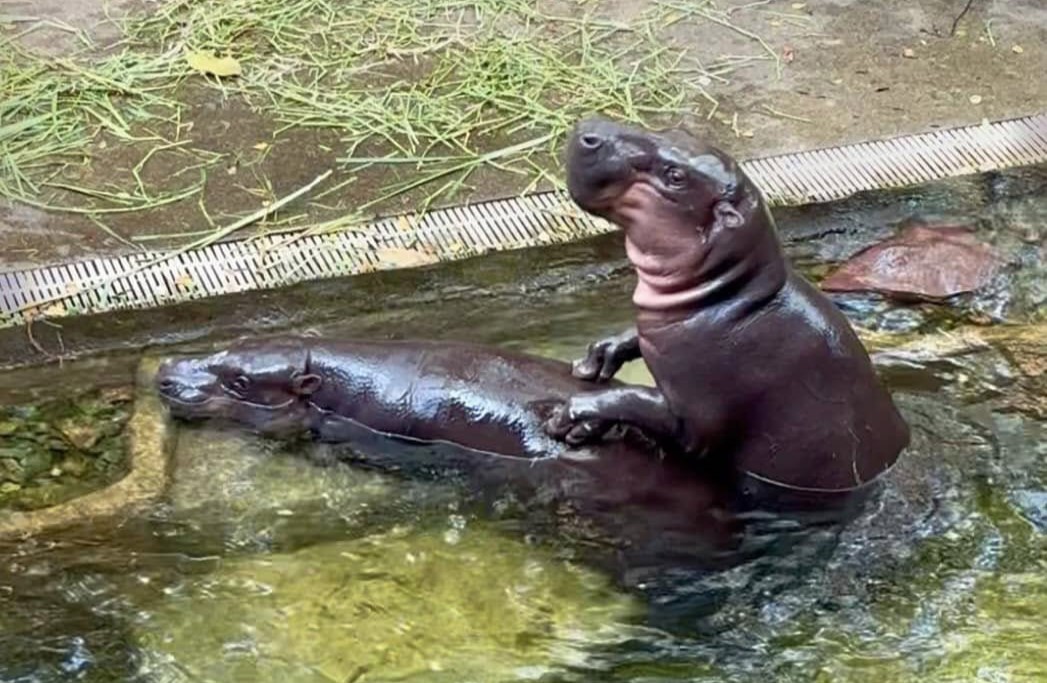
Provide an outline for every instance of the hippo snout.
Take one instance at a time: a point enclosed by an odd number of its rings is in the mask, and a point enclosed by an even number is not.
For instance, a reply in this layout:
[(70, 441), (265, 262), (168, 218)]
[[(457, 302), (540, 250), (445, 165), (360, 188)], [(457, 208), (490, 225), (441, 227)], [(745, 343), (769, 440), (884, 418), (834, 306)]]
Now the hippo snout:
[(168, 359), (161, 364), (155, 379), (155, 385), (162, 398), (169, 402), (184, 403), (202, 403), (212, 396), (216, 387), (216, 378), (212, 374), (201, 368), (197, 362), (189, 359)]
[(584, 150), (594, 151), (628, 133), (629, 129), (621, 124), (602, 118), (595, 117), (582, 120), (576, 124), (573, 134), (573, 138), (578, 146)]
[(576, 124), (569, 143), (567, 152), (568, 188), (574, 201), (587, 210), (599, 209), (623, 191), (631, 181), (637, 169), (646, 166), (646, 151), (635, 144), (630, 134), (631, 129), (615, 122), (599, 118), (590, 118)]

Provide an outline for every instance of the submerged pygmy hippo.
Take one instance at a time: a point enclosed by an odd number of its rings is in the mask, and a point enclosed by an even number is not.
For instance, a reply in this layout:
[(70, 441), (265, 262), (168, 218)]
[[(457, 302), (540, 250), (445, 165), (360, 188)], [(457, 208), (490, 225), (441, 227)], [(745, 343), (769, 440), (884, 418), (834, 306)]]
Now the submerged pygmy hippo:
[(607, 537), (626, 541), (631, 563), (663, 560), (668, 556), (688, 555), (706, 565), (718, 553), (707, 550), (734, 545), (733, 506), (725, 487), (710, 473), (701, 473), (681, 459), (660, 456), (650, 442), (621, 433), (617, 438), (587, 447), (571, 448), (545, 434), (543, 427), (554, 405), (579, 392), (600, 391), (605, 387), (572, 377), (569, 363), (478, 345), (448, 342), (330, 340), (292, 336), (240, 341), (206, 357), (169, 360), (161, 366), (156, 379), (159, 394), (175, 418), (227, 421), (275, 438), (302, 435), (363, 448), (353, 454), (352, 462), (410, 474), (456, 470), (497, 496), (499, 490), (568, 508)]
[(247, 426), (264, 435), (285, 436), (309, 432), (323, 440), (342, 441), (347, 419), (381, 434), (414, 441), (450, 443), (485, 454), (547, 459), (573, 450), (543, 432), (542, 423), (550, 416), (553, 406), (575, 393), (602, 389), (572, 376), (568, 363), (471, 344), (450, 342), (334, 340), (289, 336), (259, 340), (243, 339), (210, 356), (166, 361), (158, 372), (157, 385), (162, 398), (176, 417), (222, 419)]
[(578, 393), (557, 408), (545, 427), (550, 434), (576, 445), (597, 439), (608, 426), (621, 423), (638, 426), (654, 439), (710, 462), (728, 460), (748, 489), (826, 498), (863, 489), (892, 466), (909, 442), (909, 430), (844, 316), (820, 291), (794, 272), (784, 257), (772, 217), (758, 189), (729, 155), (678, 130), (657, 134), (593, 118), (577, 125), (568, 149), (568, 185), (571, 196), (583, 210), (611, 221), (624, 231), (626, 252), (639, 278), (632, 298), (637, 312), (635, 330), (591, 344), (587, 357), (575, 364), (575, 375), (598, 383), (609, 380), (624, 363), (642, 356), (658, 387), (616, 386)]

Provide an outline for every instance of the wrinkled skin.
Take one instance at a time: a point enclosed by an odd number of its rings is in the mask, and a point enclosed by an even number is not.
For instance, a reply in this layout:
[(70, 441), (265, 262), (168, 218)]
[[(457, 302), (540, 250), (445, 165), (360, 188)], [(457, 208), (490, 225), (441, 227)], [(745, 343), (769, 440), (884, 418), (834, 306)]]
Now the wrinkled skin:
[(586, 358), (575, 363), (574, 375), (598, 383), (611, 379), (623, 363), (642, 357), (655, 379), (656, 388), (616, 385), (597, 392), (579, 392), (557, 407), (545, 427), (549, 434), (576, 445), (601, 439), (607, 426), (622, 423), (638, 427), (654, 439), (710, 466), (725, 462), (764, 491), (781, 490), (817, 496), (840, 495), (866, 488), (894, 464), (909, 440), (909, 431), (846, 318), (823, 294), (791, 269), (782, 252), (774, 222), (758, 190), (730, 156), (678, 130), (657, 134), (594, 118), (577, 125), (568, 148), (568, 187), (580, 208), (615, 223), (624, 233), (627, 254), (637, 273), (635, 328), (592, 345)]
[(689, 463), (660, 454), (649, 441), (630, 438), (628, 433), (588, 448), (571, 449), (544, 433), (543, 426), (555, 404), (578, 392), (600, 391), (605, 387), (572, 377), (568, 363), (481, 346), (457, 343), (336, 341), (313, 338), (281, 337), (267, 340), (243, 340), (207, 357), (170, 360), (162, 364), (155, 382), (162, 400), (176, 419), (227, 421), (271, 437), (311, 436), (321, 441), (347, 443), (358, 450), (351, 462), (397, 472), (427, 474), (450, 469), (465, 474), (476, 490), (495, 497), (508, 488), (518, 500), (553, 502), (558, 517), (568, 508), (572, 517), (623, 547), (610, 554), (616, 570), (636, 575), (637, 569), (675, 560), (708, 568), (728, 561), (738, 540), (738, 516), (745, 501), (731, 499), (731, 483), (713, 472), (699, 473)]

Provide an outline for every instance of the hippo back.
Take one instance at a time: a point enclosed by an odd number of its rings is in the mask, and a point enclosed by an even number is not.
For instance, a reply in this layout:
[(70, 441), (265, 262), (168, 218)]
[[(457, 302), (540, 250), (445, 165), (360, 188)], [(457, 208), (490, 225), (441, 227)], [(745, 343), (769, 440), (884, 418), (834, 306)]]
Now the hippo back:
[(558, 457), (565, 449), (564, 444), (546, 435), (543, 425), (553, 406), (574, 393), (595, 390), (603, 387), (574, 378), (568, 363), (486, 346), (462, 343), (415, 341), (342, 341), (318, 343), (310, 351), (309, 371), (324, 377), (323, 387), (311, 398), (316, 409), (335, 418), (316, 430), (322, 439), (339, 440), (340, 420), (349, 419), (377, 432), (413, 440), (451, 443), (482, 452), (519, 457)]

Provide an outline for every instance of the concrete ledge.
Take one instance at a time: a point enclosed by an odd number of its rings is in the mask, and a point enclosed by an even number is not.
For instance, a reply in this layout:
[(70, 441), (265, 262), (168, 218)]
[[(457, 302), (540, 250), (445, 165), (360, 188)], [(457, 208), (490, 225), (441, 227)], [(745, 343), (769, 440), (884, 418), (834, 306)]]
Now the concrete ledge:
[[(563, 192), (547, 192), (398, 216), (325, 234), (297, 233), (227, 241), (187, 251), (144, 253), (0, 273), (0, 329), (43, 318), (54, 320), (121, 310), (158, 308), (164, 305), (378, 271), (408, 269), (497, 252), (569, 243), (609, 233), (614, 227), (579, 211)], [(1047, 162), (1047, 117), (1046, 113), (1026, 117), (751, 160), (741, 163), (772, 206), (786, 207), (843, 200), (862, 192), (909, 187), (938, 180)]]

